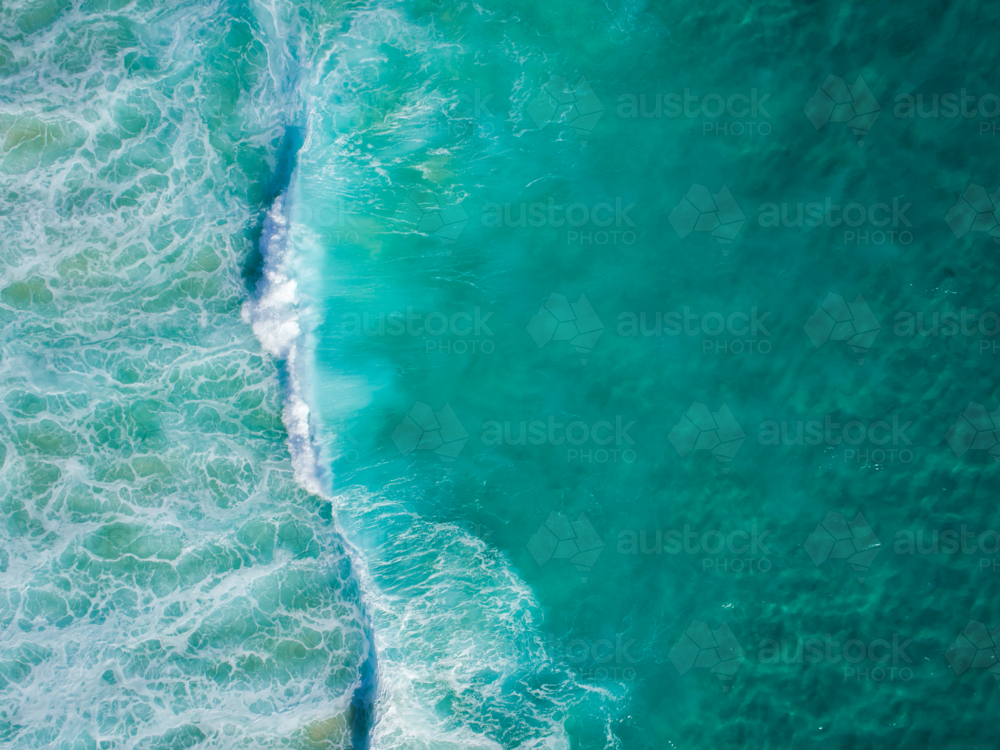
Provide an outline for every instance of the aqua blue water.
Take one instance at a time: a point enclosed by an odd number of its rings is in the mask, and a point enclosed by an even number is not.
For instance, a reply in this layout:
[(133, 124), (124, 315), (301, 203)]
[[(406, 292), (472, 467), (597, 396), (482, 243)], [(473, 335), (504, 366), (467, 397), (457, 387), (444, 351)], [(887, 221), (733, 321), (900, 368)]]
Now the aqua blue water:
[(998, 700), (1000, 391), (997, 386), (1000, 82), (994, 68), (998, 5), (571, 3), (33, 1), (0, 6), (0, 381), (0, 742), (12, 748), (876, 748), (992, 748)]

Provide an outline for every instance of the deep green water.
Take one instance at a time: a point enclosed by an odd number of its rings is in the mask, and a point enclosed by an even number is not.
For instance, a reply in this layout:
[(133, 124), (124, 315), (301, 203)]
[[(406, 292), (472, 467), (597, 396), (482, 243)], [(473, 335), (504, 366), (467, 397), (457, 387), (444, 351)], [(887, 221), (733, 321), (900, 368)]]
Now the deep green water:
[(44, 2), (0, 6), (0, 435), (0, 744), (15, 748), (814, 748), (994, 748), (1000, 673), (999, 576), (1000, 346), (1000, 90), (995, 51), (1000, 5), (572, 3)]

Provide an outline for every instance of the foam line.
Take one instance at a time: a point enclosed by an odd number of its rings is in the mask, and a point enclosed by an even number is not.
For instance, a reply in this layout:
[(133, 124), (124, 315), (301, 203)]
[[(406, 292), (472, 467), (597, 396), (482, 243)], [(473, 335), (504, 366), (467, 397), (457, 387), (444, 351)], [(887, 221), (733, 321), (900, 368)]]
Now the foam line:
[(310, 409), (303, 394), (301, 372), (302, 355), (300, 339), (302, 331), (299, 315), (300, 297), (293, 267), (294, 261), (290, 238), (290, 222), (285, 208), (290, 186), (273, 204), (266, 217), (260, 242), (265, 264), (263, 274), (257, 289), (257, 298), (248, 300), (243, 306), (243, 316), (266, 351), (283, 362), (286, 378), (286, 393), (282, 418), (288, 432), (288, 443), (297, 482), (308, 491), (322, 497), (329, 497), (331, 488), (328, 473), (322, 468), (310, 428)]

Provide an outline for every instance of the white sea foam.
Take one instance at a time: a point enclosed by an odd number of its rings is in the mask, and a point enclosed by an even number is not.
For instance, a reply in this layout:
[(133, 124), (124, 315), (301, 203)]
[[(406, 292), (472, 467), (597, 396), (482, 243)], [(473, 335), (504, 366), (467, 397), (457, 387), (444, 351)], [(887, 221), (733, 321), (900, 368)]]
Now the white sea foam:
[[(375, 185), (345, 171), (339, 159), (356, 132), (337, 133), (330, 121), (358, 123), (362, 109), (360, 97), (349, 97), (378, 86), (378, 67), (387, 63), (382, 45), (397, 46), (419, 59), (442, 55), (444, 46), (428, 29), (415, 26), (393, 10), (370, 8), (353, 13), (347, 29), (331, 40), (311, 38), (316, 47), (302, 54), (300, 101), (312, 124), (287, 190), (269, 209), (260, 243), (265, 265), (256, 296), (244, 304), (243, 313), (265, 350), (283, 363), (285, 392), (283, 416), (297, 481), (309, 492), (332, 498), (347, 539), (354, 540), (354, 569), (368, 610), (378, 657), (375, 720), (368, 739), (375, 750), (518, 747), (524, 750), (568, 750), (570, 743), (562, 721), (572, 702), (585, 692), (546, 652), (541, 635), (542, 611), (530, 587), (520, 580), (502, 554), (457, 525), (430, 523), (412, 515), (403, 482), (371, 491), (356, 487), (334, 491), (324, 447), (332, 437), (313, 406), (309, 385), (332, 377), (313, 369), (310, 329), (322, 313), (305, 288), (321, 296), (311, 262), (334, 249), (317, 245), (322, 231), (311, 231), (309, 206), (297, 206), (307, 180), (313, 195), (332, 196), (348, 185), (357, 195), (376, 196), (389, 176), (374, 156), (368, 165)], [(448, 100), (429, 78), (404, 93), (372, 128), (391, 138), (398, 153), (419, 149), (423, 134), (432, 133)], [(534, 686), (532, 678), (541, 672), (550, 676)], [(381, 537), (374, 548), (361, 540)], [(454, 704), (454, 715), (439, 708)], [(308, 271), (309, 284), (300, 283)]]
[(90, 13), (71, 5), (33, 34), (14, 24), (31, 3), (14, 3), (0, 16), (0, 36), (16, 45), (19, 67), (0, 96), (0, 119), (8, 136), (0, 147), (0, 191), (12, 202), (0, 214), (0, 391), (0, 492), (7, 502), (0, 540), (0, 724), (5, 748), (112, 746), (122, 748), (187, 745), (232, 748), (284, 746), (305, 734), (333, 742), (350, 741), (344, 723), (367, 647), (362, 615), (339, 538), (315, 517), (316, 503), (295, 485), (286, 449), (273, 440), (279, 381), (237, 315), (242, 288), (240, 268), (255, 208), (247, 205), (247, 184), (262, 177), (253, 160), (235, 165), (224, 149), (275, 143), (284, 115), (274, 82), (262, 74), (224, 122), (213, 107), (225, 97), (207, 56), (231, 52), (227, 28), (245, 26), (218, 3)]
[(300, 324), (300, 307), (304, 302), (299, 293), (294, 268), (294, 249), (291, 241), (289, 219), (285, 209), (288, 192), (276, 200), (267, 214), (260, 243), (265, 263), (262, 280), (258, 283), (257, 298), (248, 300), (243, 307), (243, 315), (266, 351), (285, 363), (286, 390), (283, 418), (288, 434), (288, 443), (297, 482), (309, 492), (324, 497), (330, 494), (329, 478), (321, 463), (310, 426), (310, 409), (303, 392), (302, 381), (304, 358), (302, 351), (302, 328)]

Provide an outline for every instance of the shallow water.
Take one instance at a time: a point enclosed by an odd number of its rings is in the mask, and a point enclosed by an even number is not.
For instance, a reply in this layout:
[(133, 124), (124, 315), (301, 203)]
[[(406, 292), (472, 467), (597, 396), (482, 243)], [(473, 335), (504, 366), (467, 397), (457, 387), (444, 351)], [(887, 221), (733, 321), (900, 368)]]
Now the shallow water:
[(996, 146), (1000, 101), (991, 42), (999, 11), (991, 5), (915, 6), (628, 3), (114, 3), (17, 2), (0, 8), (0, 147), (2, 533), (0, 595), (0, 738), (14, 748), (348, 747), (407, 748), (993, 747), (997, 609), (998, 340)]

